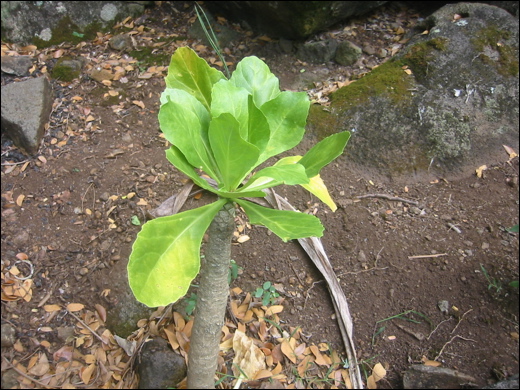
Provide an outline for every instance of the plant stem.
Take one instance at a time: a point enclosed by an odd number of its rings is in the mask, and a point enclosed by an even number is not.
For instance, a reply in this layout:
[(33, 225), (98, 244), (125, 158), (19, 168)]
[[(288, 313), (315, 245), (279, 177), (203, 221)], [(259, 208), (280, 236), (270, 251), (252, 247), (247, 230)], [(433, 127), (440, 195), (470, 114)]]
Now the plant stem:
[(219, 212), (212, 222), (208, 230), (209, 237), (205, 250), (205, 256), (201, 266), (200, 281), (194, 322), (189, 353), (188, 376), (188, 388), (201, 389), (215, 388), (215, 375), (222, 327), (224, 323), (225, 313), (229, 291), (228, 277), (231, 254), (231, 240), (235, 227), (234, 217), (235, 211), (233, 203), (227, 203)]

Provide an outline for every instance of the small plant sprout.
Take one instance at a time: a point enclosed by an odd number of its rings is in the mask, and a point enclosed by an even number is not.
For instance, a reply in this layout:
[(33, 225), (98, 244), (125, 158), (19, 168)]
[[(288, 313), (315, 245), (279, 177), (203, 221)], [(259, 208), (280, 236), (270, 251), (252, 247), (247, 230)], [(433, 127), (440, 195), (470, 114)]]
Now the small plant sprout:
[[(134, 242), (128, 265), (129, 284), (137, 300), (151, 307), (165, 306), (185, 296), (193, 279), (200, 273), (200, 284), (190, 347), (188, 371), (188, 388), (214, 387), (214, 377), (219, 349), (219, 334), (223, 323), (229, 287), (231, 239), (235, 228), (234, 211), (237, 204), (242, 208), (252, 224), (264, 225), (284, 241), (308, 237), (322, 237), (324, 229), (319, 219), (313, 215), (300, 212), (274, 209), (261, 206), (250, 199), (265, 197), (264, 190), (283, 184), (302, 186), (335, 211), (336, 207), (319, 175), (320, 170), (341, 155), (350, 137), (350, 132), (340, 132), (323, 139), (302, 156), (297, 155), (280, 158), (271, 166), (265, 166), (274, 157), (295, 147), (303, 138), (310, 103), (306, 92), (280, 91), (279, 82), (263, 61), (254, 56), (242, 59), (229, 79), (220, 71), (211, 67), (190, 48), (181, 46), (172, 56), (166, 79), (166, 88), (160, 98), (159, 124), (164, 136), (172, 146), (165, 152), (167, 160), (200, 187), (217, 195), (217, 201), (198, 208), (151, 220), (145, 223)], [(200, 251), (203, 237), (207, 230), (209, 239), (204, 248), (204, 260), (201, 265)], [(265, 298), (271, 300), (277, 292), (269, 287), (264, 289)], [(231, 264), (231, 279), (236, 274)]]
[(267, 281), (262, 285), (262, 287), (257, 288), (254, 293), (254, 297), (257, 298), (262, 298), (262, 305), (267, 306), (275, 303), (276, 299), (280, 296), (271, 282)]
[(490, 277), (487, 271), (484, 266), (481, 263), (480, 266), (481, 270), (485, 277), (488, 282), (488, 290), (495, 289), (497, 294), (499, 294), (500, 293), (502, 289), (502, 285), (500, 281), (493, 277)]

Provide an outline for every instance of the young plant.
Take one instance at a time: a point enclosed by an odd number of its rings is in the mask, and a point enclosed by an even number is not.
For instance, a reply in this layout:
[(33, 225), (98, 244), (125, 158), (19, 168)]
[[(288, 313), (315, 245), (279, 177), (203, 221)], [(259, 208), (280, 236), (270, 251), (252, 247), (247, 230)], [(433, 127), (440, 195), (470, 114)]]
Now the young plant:
[(495, 278), (490, 276), (485, 268), (481, 263), (480, 266), (481, 270), (488, 282), (488, 290), (495, 289), (496, 291), (496, 295), (500, 293), (502, 289), (502, 285), (500, 281), (499, 280)]
[(262, 286), (257, 288), (254, 293), (254, 297), (257, 298), (262, 298), (262, 304), (265, 306), (269, 305), (274, 303), (277, 297), (278, 299), (279, 295), (279, 294), (274, 287), (271, 282), (267, 281)]
[[(200, 187), (217, 195), (219, 199), (211, 204), (170, 216), (153, 219), (144, 224), (133, 245), (128, 265), (129, 284), (137, 300), (151, 307), (163, 306), (176, 301), (185, 295), (192, 281), (201, 269), (201, 277), (191, 343), (188, 373), (188, 388), (214, 387), (213, 379), (217, 361), (220, 330), (223, 323), (227, 300), (231, 237), (234, 229), (234, 208), (236, 203), (244, 210), (251, 223), (265, 226), (285, 241), (312, 236), (321, 237), (324, 229), (318, 217), (300, 212), (277, 210), (263, 207), (243, 198), (265, 197), (263, 190), (282, 184), (300, 185), (318, 197), (334, 211), (336, 207), (319, 175), (319, 171), (342, 153), (350, 136), (349, 132), (338, 133), (321, 140), (303, 156), (283, 157), (271, 166), (258, 169), (259, 165), (271, 158), (296, 146), (303, 138), (310, 102), (305, 92), (280, 92), (278, 80), (263, 61), (254, 56), (243, 58), (229, 79), (216, 69), (212, 68), (190, 48), (178, 48), (172, 57), (166, 79), (166, 88), (160, 99), (159, 123), (165, 137), (172, 145), (166, 152), (166, 158), (180, 171), (190, 178)], [(201, 268), (200, 249), (202, 239), (209, 226), (209, 240), (205, 248), (204, 264)], [(212, 340), (198, 340), (211, 335)], [(201, 353), (214, 355), (210, 356), (194, 356)], [(202, 318), (212, 313), (212, 319)]]

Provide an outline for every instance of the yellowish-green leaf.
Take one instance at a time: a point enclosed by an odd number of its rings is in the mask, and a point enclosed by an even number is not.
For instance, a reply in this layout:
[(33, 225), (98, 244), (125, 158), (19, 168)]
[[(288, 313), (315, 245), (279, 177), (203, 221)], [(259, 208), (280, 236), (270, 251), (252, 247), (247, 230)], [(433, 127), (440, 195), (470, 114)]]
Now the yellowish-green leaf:
[(203, 236), (214, 217), (228, 200), (222, 199), (209, 205), (170, 216), (157, 218), (147, 222), (137, 236), (128, 264), (128, 276), (130, 286), (137, 300), (150, 307), (165, 306), (176, 301), (186, 294), (191, 282), (199, 272), (200, 266), (200, 247)]

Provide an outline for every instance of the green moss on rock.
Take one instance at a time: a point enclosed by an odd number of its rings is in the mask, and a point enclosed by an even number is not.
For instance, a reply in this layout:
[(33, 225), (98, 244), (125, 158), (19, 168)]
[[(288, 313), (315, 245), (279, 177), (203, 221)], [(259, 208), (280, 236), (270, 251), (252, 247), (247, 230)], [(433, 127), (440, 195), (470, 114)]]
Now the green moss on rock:
[(478, 53), (480, 58), (484, 63), (495, 66), (498, 72), (504, 76), (515, 76), (519, 74), (518, 48), (502, 43), (512, 37), (510, 32), (492, 25), (478, 31), (475, 36), (471, 41)]
[(435, 51), (446, 51), (449, 40), (445, 38), (439, 37), (413, 45), (408, 52), (408, 53), (404, 55), (404, 62), (411, 68), (415, 75), (423, 77), (426, 76), (428, 68), (430, 67), (430, 62), (434, 59), (435, 55), (434, 56)]
[(338, 117), (329, 110), (325, 108), (318, 104), (314, 104), (310, 106), (309, 114), (307, 121), (307, 127), (313, 134), (317, 136), (320, 140), (328, 136), (336, 133), (343, 130), (338, 128)]
[[(167, 53), (163, 50), (159, 50), (155, 52), (156, 48), (152, 47), (143, 47), (138, 50), (133, 50), (129, 52), (132, 57), (139, 61), (139, 64), (146, 67), (154, 65), (169, 65), (171, 55)], [(153, 42), (158, 42), (167, 41), (167, 39), (161, 38)]]
[(90, 40), (94, 39), (98, 31), (104, 31), (100, 22), (96, 22), (82, 28), (78, 26), (71, 20), (69, 16), (65, 16), (57, 23), (56, 27), (51, 29), (51, 36), (50, 40), (44, 40), (38, 37), (33, 37), (33, 43), (39, 48), (45, 48), (65, 42), (69, 42), (76, 44), (86, 40)]
[(61, 57), (57, 62), (52, 69), (51, 76), (55, 79), (66, 82), (70, 82), (79, 77), (81, 70), (80, 66), (75, 65), (73, 61), (68, 57)]
[(394, 104), (398, 104), (409, 101), (412, 95), (410, 90), (414, 88), (415, 84), (414, 77), (406, 73), (402, 68), (404, 64), (402, 61), (391, 60), (376, 68), (371, 72), (357, 81), (336, 91), (331, 97), (334, 105), (338, 104), (345, 108), (353, 107), (367, 102), (371, 97), (384, 96), (390, 99)]

